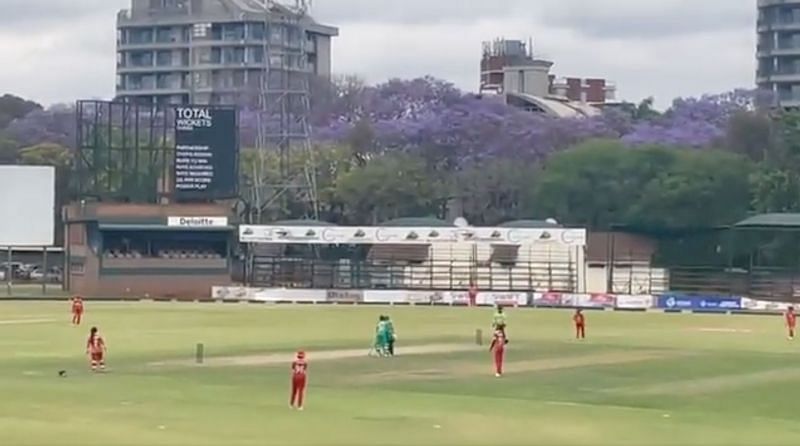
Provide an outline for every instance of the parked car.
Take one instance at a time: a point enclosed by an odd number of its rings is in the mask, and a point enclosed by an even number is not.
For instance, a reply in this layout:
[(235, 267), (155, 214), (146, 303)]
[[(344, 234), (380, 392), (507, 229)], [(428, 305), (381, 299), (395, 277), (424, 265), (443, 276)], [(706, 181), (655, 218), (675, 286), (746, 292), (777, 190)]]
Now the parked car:
[(21, 278), (21, 275), (24, 268), (24, 264), (20, 262), (4, 262), (0, 264), (0, 269), (5, 273), (7, 273), (9, 269), (9, 265), (10, 265), (12, 277), (16, 279)]
[(60, 268), (56, 267), (52, 267), (45, 272), (40, 266), (36, 266), (29, 274), (29, 280), (38, 282), (45, 281), (54, 283), (58, 283), (62, 281), (62, 274)]

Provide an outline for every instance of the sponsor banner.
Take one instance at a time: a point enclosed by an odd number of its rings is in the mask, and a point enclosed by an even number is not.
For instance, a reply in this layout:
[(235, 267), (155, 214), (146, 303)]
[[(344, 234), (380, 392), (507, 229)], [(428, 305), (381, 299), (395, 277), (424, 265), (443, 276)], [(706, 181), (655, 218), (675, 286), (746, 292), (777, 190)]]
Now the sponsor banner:
[(365, 301), (364, 296), (365, 292), (362, 290), (327, 290), (325, 300), (329, 302), (342, 303), (360, 303)]
[(252, 293), (254, 289), (245, 287), (216, 287), (212, 287), (212, 298), (216, 300), (248, 300), (252, 298)]
[(251, 292), (251, 300), (259, 302), (323, 302), (327, 299), (325, 290), (304, 289), (290, 289), (268, 288), (254, 288)]
[(228, 217), (168, 217), (168, 221), (167, 225), (171, 227), (203, 228), (207, 227), (212, 228), (224, 227), (228, 226)]
[(586, 231), (582, 229), (547, 229), (471, 228), (412, 227), (354, 227), (284, 226), (241, 225), (239, 229), (240, 242), (245, 243), (325, 244), (423, 244), (475, 242), (506, 245), (553, 244), (564, 246), (584, 246), (586, 242)]
[(563, 297), (562, 293), (550, 292), (552, 293), (534, 293), (532, 301), (533, 306), (554, 307), (558, 307), (563, 305), (562, 302)]
[(569, 307), (594, 308), (613, 308), (616, 301), (616, 296), (608, 294), (596, 293), (591, 294), (563, 294), (561, 300), (561, 305)]
[(738, 310), (742, 308), (742, 299), (738, 297), (723, 297), (701, 296), (674, 294), (666, 294), (657, 297), (657, 308), (672, 310)]
[[(528, 303), (528, 293), (514, 292), (479, 292), (476, 298), (477, 305), (502, 306), (526, 306)], [(468, 302), (468, 297), (465, 301)]]
[(403, 303), (424, 304), (441, 303), (445, 301), (445, 293), (441, 292), (430, 291), (394, 290), (365, 290), (363, 293), (363, 303), (379, 303), (392, 304)]
[(625, 309), (648, 309), (653, 307), (654, 299), (652, 295), (618, 295), (616, 298), (616, 308)]
[[(398, 303), (426, 304), (467, 305), (469, 301), (468, 293), (459, 291), (426, 291), (404, 290), (365, 290), (363, 294), (363, 303), (383, 303), (387, 304)], [(476, 305), (493, 306), (527, 306), (528, 293), (510, 292), (506, 293), (500, 292), (479, 292), (476, 298)]]
[(747, 298), (742, 298), (742, 309), (756, 311), (785, 311), (794, 304), (782, 302), (777, 302), (756, 300)]

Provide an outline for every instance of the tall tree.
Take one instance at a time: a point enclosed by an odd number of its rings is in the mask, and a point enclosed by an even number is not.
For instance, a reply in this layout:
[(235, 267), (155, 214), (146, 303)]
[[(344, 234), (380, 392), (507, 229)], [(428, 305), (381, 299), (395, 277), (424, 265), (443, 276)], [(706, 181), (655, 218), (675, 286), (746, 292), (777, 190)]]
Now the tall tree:
[(18, 159), (19, 146), (17, 142), (7, 138), (3, 138), (0, 134), (0, 164), (16, 164)]
[(414, 156), (399, 153), (381, 156), (372, 160), (362, 167), (354, 168), (341, 176), (338, 180), (337, 194), (344, 206), (346, 222), (353, 224), (378, 224), (384, 221), (401, 217), (430, 215), (436, 212), (440, 193), (436, 188), (436, 184), (429, 174), (424, 163)]
[(0, 97), (0, 130), (5, 129), (10, 123), (16, 119), (22, 118), (34, 111), (42, 109), (41, 105), (14, 95), (6, 94)]
[(535, 198), (538, 214), (543, 217), (553, 217), (571, 224), (585, 225), (594, 229), (606, 229), (615, 224), (626, 224), (664, 228), (683, 228), (712, 226), (731, 222), (745, 215), (749, 207), (749, 177), (752, 165), (743, 158), (723, 152), (698, 152), (686, 149), (655, 147), (645, 147), (634, 150), (627, 148), (617, 141), (592, 141), (554, 156), (546, 165), (539, 177)]

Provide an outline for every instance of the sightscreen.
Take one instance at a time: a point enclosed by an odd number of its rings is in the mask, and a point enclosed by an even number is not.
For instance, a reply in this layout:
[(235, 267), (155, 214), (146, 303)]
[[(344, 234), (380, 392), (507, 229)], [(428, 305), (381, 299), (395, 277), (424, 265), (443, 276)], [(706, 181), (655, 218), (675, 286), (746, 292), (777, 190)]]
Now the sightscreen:
[(55, 168), (47, 166), (0, 166), (0, 247), (39, 247), (52, 246), (54, 242), (55, 196)]
[(174, 194), (177, 199), (213, 199), (237, 197), (238, 188), (238, 126), (236, 109), (227, 107), (188, 106), (175, 108), (175, 150), (173, 180)]

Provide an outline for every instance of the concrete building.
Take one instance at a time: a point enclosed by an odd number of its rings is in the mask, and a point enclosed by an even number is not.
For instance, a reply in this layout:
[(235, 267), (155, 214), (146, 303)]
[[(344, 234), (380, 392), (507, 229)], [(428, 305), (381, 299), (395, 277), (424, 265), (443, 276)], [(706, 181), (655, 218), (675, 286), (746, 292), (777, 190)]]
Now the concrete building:
[(533, 56), (532, 43), (527, 43), (517, 40), (498, 39), (492, 42), (484, 43), (481, 64), (481, 79), (480, 92), (502, 94), (508, 103), (535, 112), (539, 112), (560, 117), (592, 116), (600, 113), (599, 106), (615, 101), (616, 87), (614, 83), (601, 79), (560, 78), (550, 72), (554, 62)]
[(800, 107), (800, 0), (758, 0), (758, 14), (757, 31), (758, 35), (757, 52), (757, 70), (756, 81), (759, 88), (773, 93), (780, 105), (787, 107)]
[(321, 76), (331, 76), (331, 41), (339, 33), (337, 28), (317, 23), (307, 16), (297, 16), (287, 8), (272, 5), (271, 0), (131, 0), (131, 8), (119, 12), (117, 19), (117, 96), (121, 99), (133, 100), (146, 104), (229, 104), (241, 101), (243, 96), (253, 97), (262, 87), (268, 67), (280, 66), (288, 71), (305, 72)]

